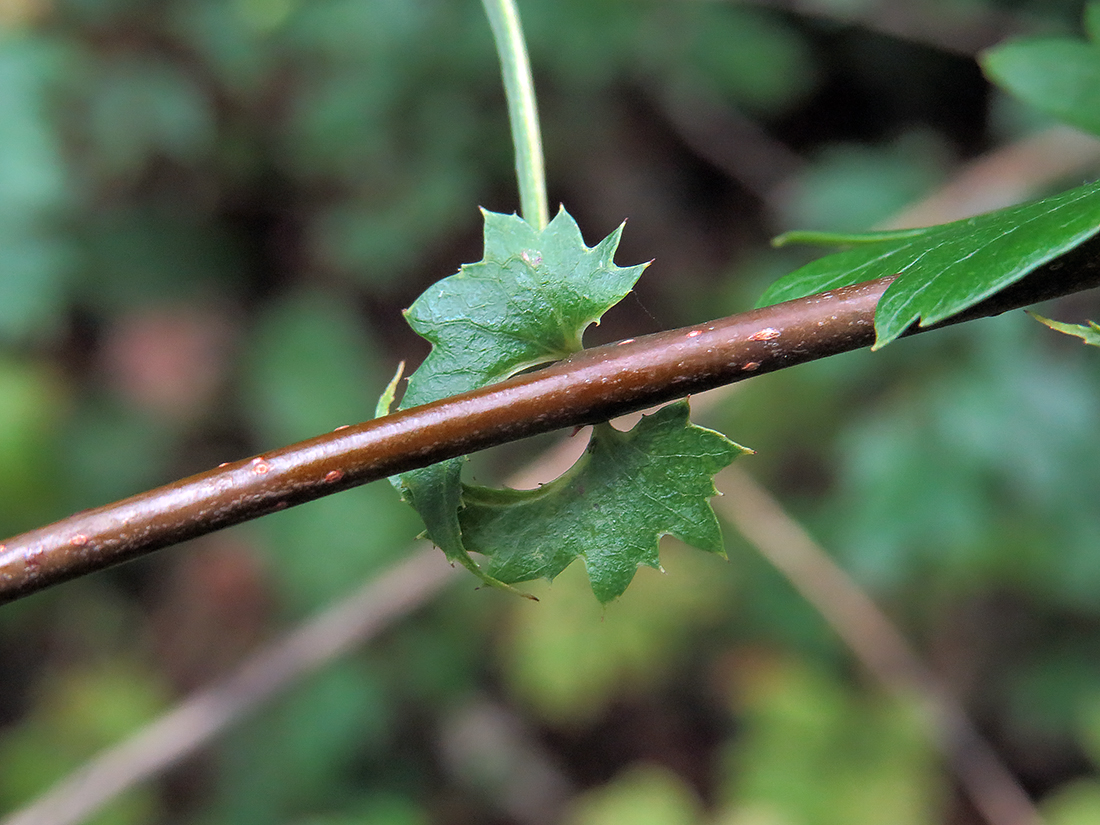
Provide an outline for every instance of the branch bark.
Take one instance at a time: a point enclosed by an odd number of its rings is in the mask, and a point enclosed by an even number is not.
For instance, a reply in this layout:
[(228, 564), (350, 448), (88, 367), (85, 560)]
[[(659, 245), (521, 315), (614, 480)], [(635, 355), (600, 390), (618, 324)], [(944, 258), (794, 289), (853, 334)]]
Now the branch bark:
[[(585, 350), (551, 366), (485, 388), (348, 427), (294, 445), (235, 462), (105, 506), (89, 510), (0, 543), (0, 604), (185, 540), (375, 480), (535, 434), (602, 421), (697, 392), (874, 343), (873, 311), (890, 281), (888, 277), (705, 323)], [(1100, 285), (1100, 240), (1094, 239), (947, 323), (987, 316)]]

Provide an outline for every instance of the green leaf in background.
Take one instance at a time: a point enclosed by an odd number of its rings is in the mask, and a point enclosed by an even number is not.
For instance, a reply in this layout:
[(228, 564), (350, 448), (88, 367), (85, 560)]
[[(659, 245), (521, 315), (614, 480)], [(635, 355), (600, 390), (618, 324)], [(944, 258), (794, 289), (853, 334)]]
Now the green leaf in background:
[(245, 726), (220, 752), (217, 770), (219, 792), (207, 822), (230, 822), (241, 825), (281, 822), (305, 823), (312, 820), (302, 814), (323, 798), (332, 805), (347, 805), (350, 800), (342, 793), (327, 801), (325, 792), (349, 772), (348, 765), (366, 749), (385, 748), (392, 740), (393, 700), (387, 695), (375, 672), (356, 660), (340, 662), (304, 682)]
[(734, 603), (739, 603), (734, 577), (717, 573), (718, 560), (672, 541), (662, 554), (662, 574), (642, 569), (611, 611), (592, 598), (588, 577), (578, 564), (570, 566), (551, 584), (543, 580), (530, 586), (536, 595), (553, 594), (535, 610), (514, 599), (506, 615), (496, 620), (503, 630), (494, 634), (497, 655), (494, 664), (511, 699), (544, 724), (561, 729), (578, 729), (598, 723), (617, 703), (634, 701), (643, 696), (659, 695), (691, 669), (692, 642), (713, 637)]
[(1081, 338), (1084, 343), (1093, 346), (1100, 346), (1100, 326), (1090, 320), (1086, 322), (1089, 326), (1057, 322), (1034, 313), (1029, 312), (1035, 319), (1053, 330)]
[(1085, 7), (1083, 19), (1084, 29), (1087, 36), (1094, 44), (1100, 44), (1100, 3), (1094, 0)]
[(729, 742), (720, 791), (720, 813), (716, 821), (726, 823), (799, 823), (805, 825), (932, 825), (943, 821), (942, 806), (946, 790), (939, 762), (918, 715), (915, 704), (861, 695), (824, 669), (778, 658), (747, 665), (739, 674), (731, 704), (740, 721), (740, 735)]
[(87, 135), (94, 144), (99, 173), (109, 176), (135, 176), (159, 155), (183, 163), (198, 163), (213, 150), (216, 134), (216, 125), (213, 105), (194, 78), (183, 69), (158, 60), (123, 57), (103, 64), (89, 91)]
[[(454, 459), (400, 476), (403, 494), (426, 522), (426, 534), (445, 554), (496, 587), (559, 574), (577, 555), (584, 555), (596, 597), (605, 602), (622, 593), (640, 563), (657, 568), (657, 538), (671, 532), (706, 550), (721, 552), (719, 525), (705, 500), (715, 492), (709, 476), (730, 462), (741, 449), (718, 434), (688, 425), (686, 404), (655, 415), (630, 435), (609, 427), (598, 427), (585, 459), (559, 481), (533, 492), (497, 491), (461, 484), (462, 459)], [(537, 231), (519, 217), (485, 212), (485, 258), (428, 289), (405, 314), (412, 328), (434, 345), (430, 355), (411, 378), (401, 406), (407, 408), (493, 383), (532, 366), (560, 359), (580, 349), (583, 331), (629, 292), (646, 265), (621, 268), (612, 263), (622, 227), (594, 247), (587, 247), (574, 220), (562, 209), (544, 230)], [(467, 553), (471, 548), (492, 558), (488, 573), (481, 569)], [(586, 517), (571, 527), (563, 526), (563, 511)], [(470, 547), (465, 531), (474, 531)]]
[(1066, 123), (1100, 136), (1100, 17), (1100, 4), (1090, 3), (1085, 12), (1085, 28), (1092, 42), (1063, 38), (1038, 38), (1003, 44), (986, 51), (978, 58), (986, 74), (995, 83), (1036, 108)]
[(672, 76), (687, 88), (697, 88), (692, 78), (700, 78), (725, 98), (734, 101), (738, 107), (757, 114), (778, 114), (808, 95), (818, 81), (810, 51), (800, 31), (779, 16), (757, 9), (724, 4), (709, 10), (696, 9), (674, 22), (665, 16), (659, 25), (675, 27), (675, 35), (668, 37), (660, 48), (663, 65), (660, 71), (664, 77)]
[[(856, 246), (818, 259), (779, 280), (768, 289), (758, 304), (763, 306), (877, 278), (897, 275), (879, 302), (876, 314), (877, 349), (897, 338), (916, 320), (924, 327), (943, 321), (1004, 289), (1037, 268), (1076, 247), (1100, 231), (1100, 182), (1095, 182), (1051, 197), (950, 223), (905, 232), (869, 233)], [(818, 243), (853, 244), (853, 236), (791, 233), (780, 241), (812, 240)]]
[(63, 221), (75, 199), (77, 187), (68, 175), (64, 146), (51, 116), (57, 103), (58, 88), (71, 56), (66, 49), (41, 37), (3, 36), (3, 16), (0, 12), (0, 150), (0, 339), (32, 338), (53, 332), (66, 300), (74, 261), (74, 250), (63, 230)]
[(56, 434), (67, 398), (56, 376), (42, 365), (29, 360), (0, 357), (0, 503), (0, 533), (7, 535), (30, 528), (40, 521), (50, 517), (60, 508), (60, 480), (64, 478), (65, 455), (55, 448)]
[(1093, 778), (1083, 778), (1069, 781), (1043, 798), (1041, 803), (1040, 812), (1046, 825), (1092, 825), (1100, 820), (1100, 782)]
[(617, 825), (628, 822), (634, 825), (698, 825), (706, 821), (699, 799), (680, 777), (666, 768), (656, 765), (642, 763), (629, 768), (604, 785), (580, 795), (571, 802), (564, 818), (565, 825)]
[(658, 543), (661, 536), (671, 534), (700, 549), (724, 555), (720, 526), (707, 499), (717, 494), (711, 477), (737, 457), (743, 450), (720, 434), (688, 423), (688, 402), (677, 402), (647, 416), (630, 432), (623, 433), (606, 424), (599, 425), (586, 453), (562, 478), (535, 490), (500, 490), (466, 486), (460, 520), (467, 549), (490, 556), (489, 575), (508, 583), (543, 578), (552, 579), (578, 557), (584, 559), (594, 593), (601, 602), (611, 601), (625, 591), (640, 564), (659, 570)]
[[(823, 531), (845, 567), (863, 585), (887, 599), (918, 579), (931, 589), (972, 586), (1001, 587), (1092, 615), (1100, 585), (1100, 519), (1092, 505), (1100, 479), (1100, 391), (1095, 354), (1083, 347), (1042, 347), (1039, 338), (1047, 334), (1021, 313), (1009, 313), (983, 323), (979, 334), (962, 326), (880, 355), (896, 360), (892, 364), (946, 362), (934, 375), (911, 375), (876, 406), (844, 423), (833, 467), (837, 496), (821, 513)], [(1031, 696), (1016, 703), (1023, 709), (1058, 708), (1059, 699)], [(1082, 660), (1100, 662), (1092, 649)]]
[(842, 142), (823, 147), (784, 184), (784, 196), (779, 203), (778, 218), (784, 226), (810, 226), (829, 231), (858, 230), (881, 223), (916, 201), (941, 182), (947, 147), (933, 135), (914, 129), (887, 143)]

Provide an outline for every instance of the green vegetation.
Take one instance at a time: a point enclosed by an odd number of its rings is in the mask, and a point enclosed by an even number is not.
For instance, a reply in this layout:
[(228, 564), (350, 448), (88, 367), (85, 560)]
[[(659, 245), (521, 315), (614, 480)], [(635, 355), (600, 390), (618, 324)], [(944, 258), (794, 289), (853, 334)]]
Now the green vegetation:
[[(404, 306), (420, 331), (431, 328), (416, 296), (480, 252), (480, 206), (499, 214), (516, 209), (512, 146), (489, 27), (477, 2), (356, 0), (25, 0), (0, 6), (0, 531), (4, 537), (167, 480), (369, 417), (395, 363), (424, 356), (427, 347), (398, 323)], [(726, 526), (726, 562), (666, 540), (630, 589), (601, 609), (565, 535), (545, 568), (513, 562), (497, 537), (486, 573), (510, 581), (560, 572), (529, 587), (539, 604), (461, 584), (371, 646), (307, 682), (159, 784), (122, 798), (95, 821), (382, 823), (526, 821), (519, 802), (549, 788), (542, 814), (570, 822), (938, 823), (960, 815), (949, 774), (908, 704), (885, 699), (851, 667), (847, 652), (780, 576)], [(985, 52), (981, 63), (996, 82), (1058, 118), (1091, 129), (1090, 43), (1078, 41), (1079, 3), (915, 3), (908, 30), (883, 32), (871, 8), (849, 25), (856, 4), (822, 2), (820, 17), (772, 11), (763, 4), (565, 0), (522, 7), (540, 98), (551, 196), (567, 205), (587, 237), (613, 236), (599, 251), (607, 298), (472, 380), (486, 381), (574, 349), (586, 325), (633, 289), (590, 335), (604, 341), (717, 317), (750, 306), (771, 281), (882, 255), (891, 262), (944, 229), (891, 237), (806, 264), (802, 250), (768, 248), (770, 236), (806, 223), (845, 233), (861, 232), (958, 173), (964, 163), (1048, 123), (986, 82), (954, 36), (992, 47), (1006, 18), (1022, 42)], [(703, 419), (758, 451), (746, 465), (789, 505), (905, 630), (976, 717), (1056, 825), (1100, 818), (1100, 513), (1100, 360), (1018, 313), (752, 380)], [(417, 520), (385, 483), (322, 500), (15, 603), (0, 610), (0, 812), (16, 808), (75, 765), (222, 671), (270, 633), (336, 598), (401, 556)], [(931, 296), (949, 314), (1095, 233), (1095, 217), (1070, 209), (965, 295)], [(1096, 158), (1059, 180), (1038, 178), (1020, 198), (1051, 198), (986, 220), (1001, 237), (1007, 217), (1095, 196)], [(593, 447), (610, 451), (661, 426), (708, 440), (716, 469), (737, 451), (709, 429), (687, 428), (679, 405)], [(652, 524), (645, 542), (666, 531), (716, 551), (707, 479), (693, 478), (689, 524)], [(485, 515), (498, 494), (460, 485), (453, 469), (451, 495), (470, 495), (465, 527), (478, 537), (515, 523)], [(531, 454), (521, 444), (472, 457), (466, 477), (495, 483)], [(461, 726), (485, 702), (520, 735), (484, 744)], [(1041, 311), (1060, 318), (1100, 316), (1088, 293)], [(883, 343), (929, 308), (905, 302), (879, 331)], [(657, 260), (644, 277), (611, 263), (623, 218), (622, 260)], [(1075, 76), (1050, 79), (1049, 51), (1074, 55)], [(521, 769), (540, 760), (558, 780), (533, 787)], [(631, 579), (620, 571), (596, 593), (611, 599)], [(1091, 5), (1084, 26), (1094, 36), (1100, 14)], [(525, 276), (512, 253), (496, 263)]]

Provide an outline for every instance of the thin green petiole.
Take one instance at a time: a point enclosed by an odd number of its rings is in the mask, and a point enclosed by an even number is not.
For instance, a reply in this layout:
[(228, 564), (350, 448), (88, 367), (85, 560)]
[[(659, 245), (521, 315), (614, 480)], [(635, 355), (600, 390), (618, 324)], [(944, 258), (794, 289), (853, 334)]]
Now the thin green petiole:
[(549, 215), (541, 137), (531, 70), (517, 9), (514, 0), (482, 0), (493, 33), (500, 61), (515, 151), (515, 163), (520, 197), (521, 215), (534, 228), (541, 231), (549, 223)]

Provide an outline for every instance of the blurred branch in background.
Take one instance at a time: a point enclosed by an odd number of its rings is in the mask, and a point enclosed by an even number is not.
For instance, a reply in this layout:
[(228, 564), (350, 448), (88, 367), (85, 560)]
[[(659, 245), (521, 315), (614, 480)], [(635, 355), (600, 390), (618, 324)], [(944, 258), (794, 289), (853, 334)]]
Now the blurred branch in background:
[[(0, 825), (75, 825), (88, 819), (109, 802), (136, 785), (155, 779), (301, 680), (374, 639), (404, 617), (433, 599), (457, 575), (436, 548), (419, 543), (406, 548), (406, 558), (247, 658), (227, 676), (202, 689), (124, 741), (98, 755), (26, 808), (0, 821)], [(566, 439), (508, 480), (513, 487), (524, 488), (554, 479), (572, 465), (587, 439)]]
[(209, 742), (257, 708), (308, 675), (375, 638), (399, 620), (430, 600), (452, 579), (454, 571), (434, 548), (421, 546), (411, 549), (409, 557), (363, 585), (360, 589), (272, 643), (265, 645), (225, 678), (201, 690), (129, 738), (97, 756), (30, 805), (3, 820), (3, 825), (75, 825), (88, 819), (113, 799), (140, 783), (154, 779)]
[(741, 184), (771, 208), (774, 191), (785, 179), (792, 177), (804, 166), (804, 161), (791, 149), (771, 136), (757, 121), (743, 113), (714, 90), (696, 82), (689, 87), (660, 89), (655, 94), (656, 104), (684, 142), (698, 155)]
[[(1054, 126), (1023, 138), (969, 162), (954, 171), (949, 182), (930, 195), (881, 224), (880, 228), (910, 228), (948, 222), (999, 209), (1035, 197), (1053, 182), (1076, 177), (1100, 163), (1100, 140), (1086, 133), (1066, 126)], [(807, 164), (783, 143), (770, 136), (760, 124), (707, 88), (696, 83), (690, 90), (667, 89), (656, 95), (657, 105), (679, 135), (692, 150), (757, 196), (773, 214), (782, 214), (784, 203), (790, 199), (789, 187)]]
[(768, 492), (740, 468), (732, 467), (722, 472), (715, 482), (722, 495), (714, 505), (821, 615), (884, 689), (904, 700), (915, 700), (921, 708), (927, 728), (958, 781), (989, 825), (1041, 825), (1042, 819), (1028, 797), (992, 747), (979, 732), (963, 707), (945, 688), (896, 627), (875, 604)]
[[(2, 825), (64, 825), (81, 822), (126, 789), (159, 776), (292, 685), (371, 640), (435, 596), (453, 576), (436, 550), (409, 548), (410, 557), (251, 656), (229, 676), (201, 690), (123, 742), (101, 754)], [(862, 663), (889, 692), (919, 698), (931, 731), (958, 780), (991, 825), (1032, 825), (1040, 821), (1034, 807), (954, 698), (947, 694), (899, 631), (780, 507), (742, 471), (735, 470), (719, 478), (719, 487), (726, 495), (715, 503), (825, 618)], [(903, 213), (936, 222), (968, 215), (976, 187), (990, 187), (1001, 197), (1023, 196), (1055, 179), (1097, 161), (1097, 143), (1068, 130), (1052, 130), (984, 156), (959, 170), (953, 182)], [(554, 478), (571, 465), (584, 440), (569, 439), (508, 482), (512, 487), (531, 487)], [(695, 406), (714, 405), (727, 389), (696, 398)], [(1033, 164), (1026, 160), (1053, 150), (1060, 150), (1055, 161)]]
[(1088, 134), (1068, 127), (1056, 126), (1031, 135), (972, 161), (956, 171), (949, 182), (930, 195), (881, 224), (883, 229), (917, 227), (957, 220), (997, 209), (1035, 197), (1054, 181), (1076, 178), (1100, 164), (1100, 141)]
[(553, 825), (560, 822), (566, 803), (578, 792), (573, 783), (538, 740), (537, 736), (514, 710), (488, 696), (475, 696), (454, 714), (441, 732), (441, 755), (450, 773), (495, 802), (494, 807), (518, 825)]

